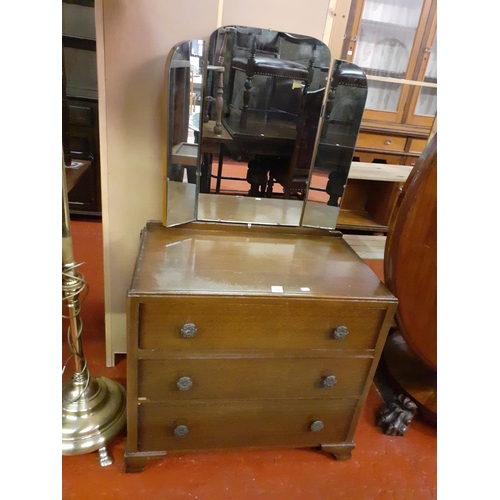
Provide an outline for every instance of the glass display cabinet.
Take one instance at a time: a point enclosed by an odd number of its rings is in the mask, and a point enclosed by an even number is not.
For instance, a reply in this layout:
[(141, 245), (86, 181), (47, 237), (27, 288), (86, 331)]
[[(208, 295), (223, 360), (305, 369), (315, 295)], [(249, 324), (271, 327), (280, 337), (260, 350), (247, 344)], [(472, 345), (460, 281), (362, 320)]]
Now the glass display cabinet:
[[(404, 168), (413, 167), (426, 145), (437, 113), (437, 67), (436, 0), (352, 0), (341, 57), (354, 63), (365, 71), (368, 82), (367, 100), (353, 159), (359, 166), (371, 170), (370, 164), (385, 164), (388, 170), (394, 172), (394, 166), (400, 166), (401, 174), (405, 174)], [(396, 213), (397, 201), (404, 182), (397, 182), (398, 173), (395, 177), (389, 174), (387, 181), (379, 182), (368, 177), (349, 181), (344, 194), (344, 216), (339, 219), (338, 228), (386, 233), (391, 222)]]
[(99, 125), (97, 75), (96, 43), (94, 5), (94, 0), (64, 0), (62, 4), (62, 80), (63, 148), (68, 175), (79, 180), (70, 190), (68, 196), (71, 215), (81, 215), (101, 218), (102, 213), (101, 195)]
[(369, 83), (369, 88), (364, 120), (395, 123), (407, 123), (430, 128), (436, 111), (437, 80), (436, 61), (437, 48), (436, 31), (436, 0), (360, 0), (353, 2), (349, 29), (343, 51), (343, 57), (354, 62), (366, 72)]

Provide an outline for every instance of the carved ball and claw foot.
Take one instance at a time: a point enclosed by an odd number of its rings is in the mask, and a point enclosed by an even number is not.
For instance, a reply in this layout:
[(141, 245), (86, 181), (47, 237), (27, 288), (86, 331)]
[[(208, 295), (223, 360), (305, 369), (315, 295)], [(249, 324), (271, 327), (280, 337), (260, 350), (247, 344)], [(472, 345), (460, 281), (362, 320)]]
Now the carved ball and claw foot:
[(417, 411), (417, 405), (408, 397), (404, 395), (400, 395), (392, 401), (388, 407), (384, 406), (380, 412), (377, 421), (377, 426), (381, 427), (386, 435), (399, 436), (403, 436), (407, 430)]

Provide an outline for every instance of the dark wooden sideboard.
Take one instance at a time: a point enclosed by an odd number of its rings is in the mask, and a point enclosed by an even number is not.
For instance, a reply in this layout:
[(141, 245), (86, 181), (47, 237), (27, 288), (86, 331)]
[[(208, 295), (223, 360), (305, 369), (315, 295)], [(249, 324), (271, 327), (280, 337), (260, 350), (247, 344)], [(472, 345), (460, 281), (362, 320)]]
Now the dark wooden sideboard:
[(313, 229), (238, 225), (195, 222), (165, 229), (159, 222), (149, 222), (143, 231), (135, 269), (127, 300), (127, 381), (128, 429), (125, 465), (126, 472), (140, 472), (150, 458), (160, 458), (168, 452), (263, 447), (318, 447), (340, 459), (350, 458), (354, 446), (353, 437), (397, 304), (396, 299), (347, 244), (339, 232)]
[(100, 217), (102, 213), (101, 202), (100, 158), (99, 137), (98, 102), (90, 99), (68, 97), (69, 119), (68, 129), (69, 141), (69, 155), (73, 160), (90, 164), (68, 196), (70, 210), (71, 214), (96, 216)]
[(62, 124), (63, 148), (66, 166), (70, 166), (71, 160), (90, 163), (68, 195), (70, 213), (80, 215), (102, 217), (101, 200), (100, 155), (96, 50), (94, 0), (63, 0), (62, 7)]

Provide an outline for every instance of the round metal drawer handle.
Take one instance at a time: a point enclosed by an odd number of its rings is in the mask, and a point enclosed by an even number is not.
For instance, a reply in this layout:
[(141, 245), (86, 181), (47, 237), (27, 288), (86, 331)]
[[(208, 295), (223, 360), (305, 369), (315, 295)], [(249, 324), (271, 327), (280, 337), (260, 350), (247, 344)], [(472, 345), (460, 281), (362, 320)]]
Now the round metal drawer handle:
[(343, 339), (348, 335), (349, 331), (347, 327), (345, 326), (339, 326), (333, 330), (333, 337), (336, 339)]
[(387, 145), (391, 145), (393, 141), (390, 139), (389, 139), (385, 141), (386, 146)]
[(337, 380), (335, 376), (334, 375), (330, 375), (323, 378), (323, 387), (325, 388), (329, 388), (334, 386), (337, 382)]
[(181, 336), (184, 338), (190, 338), (194, 337), (197, 331), (197, 328), (195, 324), (191, 323), (187, 323), (182, 326), (181, 331)]
[(173, 432), (176, 437), (183, 437), (187, 435), (189, 431), (186, 425), (179, 425), (177, 426), (176, 426)]
[(191, 378), (186, 376), (185, 376), (178, 378), (177, 384), (177, 388), (182, 391), (186, 391), (192, 388), (193, 382)]
[(324, 427), (323, 421), (317, 420), (310, 425), (310, 430), (313, 432), (317, 432), (321, 431)]

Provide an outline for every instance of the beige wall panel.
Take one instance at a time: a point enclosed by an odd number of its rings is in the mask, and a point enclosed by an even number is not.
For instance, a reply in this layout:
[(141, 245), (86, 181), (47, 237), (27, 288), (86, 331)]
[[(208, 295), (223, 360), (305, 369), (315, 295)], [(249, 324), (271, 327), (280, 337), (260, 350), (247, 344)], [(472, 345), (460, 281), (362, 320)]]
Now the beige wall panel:
[(149, 219), (162, 220), (162, 152), (161, 129), (162, 111), (161, 106), (165, 59), (171, 47), (176, 43), (187, 39), (207, 37), (216, 28), (218, 0), (96, 0), (96, 29), (97, 35), (100, 124), (102, 158), (104, 258), (105, 268), (106, 358), (108, 366), (114, 364), (114, 353), (125, 352), (126, 340), (125, 298), (130, 282), (138, 248), (140, 231)]
[(234, 0), (223, 0), (222, 25), (236, 24), (255, 27), (259, 27), (292, 32), (305, 35), (313, 36), (321, 40), (323, 39), (330, 0), (310, 0), (306, 2), (299, 0), (254, 0), (250, 1)]

